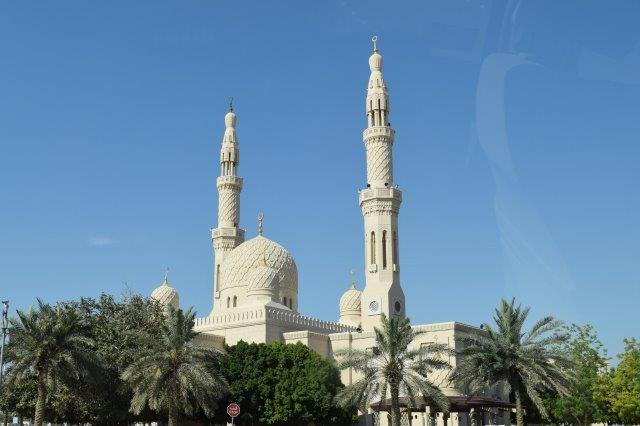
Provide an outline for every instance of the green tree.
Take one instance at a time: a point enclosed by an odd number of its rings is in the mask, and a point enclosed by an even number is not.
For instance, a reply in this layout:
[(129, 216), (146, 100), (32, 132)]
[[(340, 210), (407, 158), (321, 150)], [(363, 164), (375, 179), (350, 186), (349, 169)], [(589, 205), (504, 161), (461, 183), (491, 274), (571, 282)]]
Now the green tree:
[(213, 348), (198, 345), (196, 339), (197, 333), (193, 331), (195, 313), (190, 309), (185, 312), (169, 306), (166, 311), (166, 318), (161, 327), (161, 338), (157, 341), (149, 341), (147, 353), (127, 367), (121, 376), (133, 389), (134, 393), (131, 402), (131, 411), (137, 414), (141, 413), (147, 406), (154, 411), (167, 415), (169, 426), (176, 426), (181, 415), (193, 415), (202, 410), (206, 416), (213, 416), (217, 404), (217, 400), (227, 392), (228, 387), (227, 382), (219, 371), (221, 352)]
[(567, 394), (563, 396), (556, 393), (550, 393), (543, 398), (552, 420), (561, 423), (588, 425), (592, 423), (608, 422), (609, 404), (603, 398), (599, 398), (596, 390), (607, 367), (607, 353), (590, 324), (582, 326), (574, 324), (566, 329), (570, 337), (563, 347), (573, 361), (573, 377), (567, 389)]
[(90, 377), (97, 369), (99, 361), (94, 351), (94, 342), (88, 335), (88, 327), (76, 310), (64, 308), (60, 306), (53, 307), (38, 300), (37, 310), (31, 309), (27, 312), (17, 311), (17, 317), (10, 320), (10, 331), (11, 341), (8, 347), (8, 359), (10, 366), (7, 378), (7, 386), (11, 387), (17, 382), (35, 380), (36, 386), (34, 425), (38, 426), (42, 425), (45, 413), (47, 397), (60, 383), (67, 383)]
[[(242, 413), (236, 421), (240, 424), (293, 424), (308, 423), (338, 425), (352, 425), (357, 419), (355, 410), (343, 410), (332, 403), (338, 391), (343, 388), (338, 370), (332, 362), (323, 358), (305, 345), (298, 343), (293, 345), (276, 342), (268, 345), (251, 343), (240, 341), (237, 345), (226, 348), (227, 355), (222, 363), (222, 369), (229, 382), (230, 388), (228, 401), (238, 402), (242, 409)], [(223, 422), (224, 414), (217, 419)]]
[(481, 393), (489, 387), (502, 383), (506, 383), (515, 397), (517, 425), (524, 426), (524, 412), (523, 408), (524, 396), (528, 396), (544, 417), (548, 414), (541, 397), (541, 392), (548, 390), (566, 395), (571, 378), (569, 372), (573, 363), (562, 347), (569, 337), (560, 331), (561, 323), (550, 316), (542, 318), (527, 332), (522, 330), (530, 309), (515, 306), (515, 298), (510, 303), (503, 299), (495, 311), (494, 320), (496, 329), (485, 322), (486, 338), (470, 337), (461, 339), (464, 347), (458, 354), (461, 358), (451, 376), (452, 381), (462, 388), (466, 388), (472, 393)]
[(383, 313), (380, 328), (375, 328), (375, 347), (371, 350), (358, 350), (354, 349), (337, 351), (335, 355), (339, 360), (338, 366), (342, 369), (352, 368), (355, 373), (360, 376), (354, 383), (346, 387), (338, 396), (338, 403), (343, 406), (351, 406), (364, 409), (376, 398), (390, 396), (391, 404), (391, 426), (400, 426), (401, 417), (399, 396), (406, 395), (409, 404), (416, 406), (421, 396), (433, 402), (441, 411), (448, 411), (448, 400), (436, 384), (426, 377), (435, 370), (451, 368), (450, 364), (438, 355), (451, 352), (447, 345), (431, 343), (411, 349), (409, 347), (422, 332), (413, 330), (408, 318), (396, 318), (388, 319)]
[(624, 340), (625, 348), (625, 352), (619, 355), (620, 360), (618, 365), (610, 376), (608, 381), (603, 385), (606, 389), (605, 394), (611, 405), (612, 410), (620, 421), (625, 424), (636, 424), (640, 423), (640, 343), (634, 338)]
[[(99, 299), (83, 298), (78, 301), (64, 302), (69, 308), (77, 309), (90, 325), (90, 335), (95, 342), (95, 350), (103, 361), (104, 368), (99, 381), (76, 383), (74, 387), (80, 391), (74, 393), (75, 399), (68, 402), (79, 407), (78, 417), (73, 420), (80, 422), (90, 422), (96, 424), (106, 424), (127, 423), (133, 421), (135, 417), (128, 411), (133, 394), (131, 386), (122, 380), (121, 376), (127, 366), (144, 355), (149, 341), (159, 341), (164, 319), (162, 307), (154, 301), (138, 295), (126, 294), (118, 301), (112, 295), (102, 294)], [(148, 420), (152, 419), (148, 415), (141, 418)], [(60, 417), (60, 419), (72, 420), (68, 417)]]
[[(159, 340), (163, 320), (162, 308), (155, 302), (142, 296), (128, 294), (117, 300), (111, 295), (102, 294), (98, 299), (88, 298), (58, 303), (61, 308), (75, 310), (87, 325), (87, 334), (94, 342), (93, 351), (103, 361), (101, 372), (92, 380), (69, 380), (65, 383), (61, 383), (47, 394), (47, 417), (50, 421), (101, 424), (126, 424), (136, 419), (145, 420), (153, 419), (151, 411), (135, 416), (129, 412), (130, 403), (133, 393), (131, 387), (119, 378), (126, 367), (141, 356), (149, 339)], [(34, 376), (5, 387), (0, 398), (0, 406), (3, 410), (17, 414), (23, 417), (29, 417), (34, 413), (37, 393), (37, 384)]]

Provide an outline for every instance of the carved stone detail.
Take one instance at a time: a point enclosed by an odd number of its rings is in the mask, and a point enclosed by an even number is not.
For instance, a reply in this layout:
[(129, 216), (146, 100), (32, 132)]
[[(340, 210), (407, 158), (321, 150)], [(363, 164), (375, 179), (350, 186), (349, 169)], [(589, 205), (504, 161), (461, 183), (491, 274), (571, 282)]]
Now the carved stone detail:
[(390, 215), (394, 214), (396, 215), (399, 213), (400, 203), (394, 199), (370, 199), (362, 202), (361, 204), (361, 208), (363, 216), (376, 215)]
[(375, 182), (391, 184), (393, 180), (392, 176), (393, 172), (392, 158), (391, 139), (386, 137), (369, 137), (365, 142), (367, 157), (367, 180), (370, 184)]
[(240, 205), (239, 190), (219, 190), (219, 199), (218, 222), (220, 224), (227, 224), (231, 225), (239, 223), (240, 211)]

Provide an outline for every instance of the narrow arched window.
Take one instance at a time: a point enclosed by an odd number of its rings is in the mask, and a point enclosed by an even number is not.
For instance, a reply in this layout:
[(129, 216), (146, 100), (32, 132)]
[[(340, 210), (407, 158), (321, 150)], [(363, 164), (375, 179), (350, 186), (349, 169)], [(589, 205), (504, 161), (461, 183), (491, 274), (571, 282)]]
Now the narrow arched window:
[(233, 307), (236, 307), (237, 305), (237, 296), (233, 296)]
[(287, 304), (287, 298), (285, 297), (283, 297), (283, 304), (286, 308)]
[(228, 297), (227, 300), (227, 308), (230, 308), (230, 297)]
[(375, 265), (376, 261), (376, 250), (375, 243), (376, 245), (375, 236), (375, 232), (373, 231), (371, 232), (370, 243), (370, 263)]
[(382, 236), (382, 257), (383, 269), (387, 269), (387, 231), (383, 229)]
[(396, 265), (398, 265), (398, 249), (397, 234), (395, 231), (393, 234), (393, 245), (392, 249), (393, 263)]
[(292, 298), (289, 298), (289, 308), (292, 309)]
[(219, 291), (221, 286), (220, 285), (220, 265), (217, 265), (216, 270), (216, 290)]

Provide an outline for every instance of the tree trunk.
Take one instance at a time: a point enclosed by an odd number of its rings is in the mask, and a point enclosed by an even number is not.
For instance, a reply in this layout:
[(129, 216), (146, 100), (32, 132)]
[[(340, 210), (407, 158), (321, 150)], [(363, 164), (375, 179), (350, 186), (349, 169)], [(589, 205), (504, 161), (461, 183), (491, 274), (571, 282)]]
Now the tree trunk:
[(168, 426), (178, 426), (178, 419), (177, 412), (174, 407), (170, 406), (169, 408), (168, 417)]
[(522, 404), (522, 396), (519, 389), (514, 391), (515, 396), (516, 408), (516, 422), (517, 426), (523, 426), (525, 425), (524, 420), (524, 412)]
[(43, 421), (44, 417), (46, 398), (46, 381), (41, 372), (38, 377), (37, 384), (37, 397), (34, 418), (34, 426), (42, 426)]
[(401, 426), (401, 415), (399, 403), (399, 387), (396, 385), (390, 385), (391, 403), (391, 426)]

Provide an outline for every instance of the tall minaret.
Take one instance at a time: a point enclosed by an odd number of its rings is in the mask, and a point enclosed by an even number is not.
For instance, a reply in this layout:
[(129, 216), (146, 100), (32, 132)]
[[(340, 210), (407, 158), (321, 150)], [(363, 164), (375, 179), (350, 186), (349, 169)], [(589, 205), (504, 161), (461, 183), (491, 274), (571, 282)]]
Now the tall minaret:
[(216, 182), (219, 196), (218, 209), (218, 227), (211, 230), (211, 235), (215, 258), (214, 271), (214, 301), (220, 297), (221, 279), (221, 266), (228, 253), (244, 241), (244, 230), (239, 228), (240, 212), (240, 194), (243, 183), (243, 179), (237, 176), (239, 161), (239, 149), (235, 130), (236, 118), (231, 101), (229, 111), (225, 116), (225, 132), (223, 137), (220, 155), (221, 172)]
[(367, 92), (366, 111), (368, 126), (363, 133), (367, 165), (367, 188), (359, 192), (359, 203), (364, 217), (365, 239), (365, 268), (366, 284), (362, 294), (362, 326), (364, 330), (369, 331), (379, 324), (381, 314), (391, 317), (405, 315), (405, 297), (400, 285), (398, 241), (398, 215), (403, 193), (393, 185), (392, 149), (395, 133), (389, 122), (389, 98), (387, 88), (382, 75), (382, 58), (377, 49), (377, 36), (372, 38), (374, 51), (369, 59), (370, 75)]

